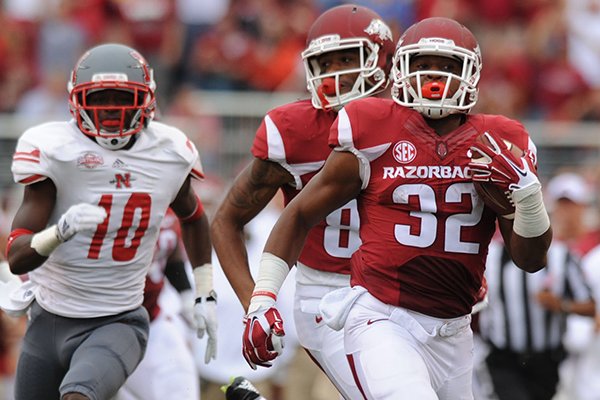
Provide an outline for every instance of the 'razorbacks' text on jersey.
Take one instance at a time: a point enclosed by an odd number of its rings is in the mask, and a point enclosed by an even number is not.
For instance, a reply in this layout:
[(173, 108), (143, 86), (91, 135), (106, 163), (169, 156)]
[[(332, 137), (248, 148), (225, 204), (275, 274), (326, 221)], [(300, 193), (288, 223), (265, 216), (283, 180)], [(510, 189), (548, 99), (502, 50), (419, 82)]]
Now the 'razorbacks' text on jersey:
[(338, 150), (352, 151), (360, 160), (363, 189), (358, 199), (362, 245), (352, 258), (352, 285), (362, 285), (383, 302), (403, 307), (435, 317), (450, 318), (470, 313), (482, 281), (488, 244), (495, 230), (495, 213), (486, 207), (473, 186), (469, 169), (470, 153), (469, 148), (476, 136), (490, 130), (523, 149), (529, 149), (535, 155), (535, 148), (523, 126), (517, 122), (501, 116), (483, 115), (465, 115), (466, 122), (453, 132), (444, 136), (438, 136), (419, 113), (386, 99), (369, 98), (355, 101), (339, 112), (338, 122), (331, 127), (330, 145)]
[[(276, 162), (286, 169), (295, 178), (295, 185), (282, 188), (286, 206), (322, 167), (331, 150), (328, 145), (329, 130), (337, 115), (335, 112), (327, 112), (315, 109), (309, 100), (303, 100), (282, 106), (270, 111), (265, 117), (257, 132), (252, 148), (252, 154), (257, 158)], [(326, 219), (311, 229), (308, 235), (299, 259), (300, 262), (314, 269), (335, 273), (350, 274), (350, 257), (360, 244), (358, 232), (359, 221), (356, 201), (354, 200), (329, 215)]]
[(83, 134), (72, 121), (47, 123), (27, 130), (20, 138), (13, 158), (12, 171), (16, 182), (30, 184), (47, 178), (52, 180), (57, 189), (57, 199), (49, 224), (55, 224), (60, 216), (73, 204), (87, 203), (104, 207), (108, 217), (94, 232), (77, 234), (54, 251), (44, 264), (30, 273), (30, 279), (40, 286), (36, 298), (43, 308), (58, 315), (75, 318), (86, 318), (112, 315), (133, 309), (142, 304), (145, 277), (153, 255), (160, 225), (169, 205), (174, 199), (188, 174), (200, 178), (202, 173), (197, 149), (180, 130), (153, 121), (138, 137), (134, 145), (128, 150), (107, 150)]

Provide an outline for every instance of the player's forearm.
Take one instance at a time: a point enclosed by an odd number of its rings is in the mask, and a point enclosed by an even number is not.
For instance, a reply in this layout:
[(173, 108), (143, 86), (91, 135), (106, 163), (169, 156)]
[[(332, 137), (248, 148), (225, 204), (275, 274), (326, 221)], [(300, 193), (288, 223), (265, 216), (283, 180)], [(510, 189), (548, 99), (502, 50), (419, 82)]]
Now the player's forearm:
[(500, 225), (505, 224), (505, 241), (508, 245), (512, 259), (518, 267), (528, 272), (535, 272), (546, 266), (548, 249), (552, 240), (552, 231), (548, 214), (544, 206), (541, 185), (537, 181), (522, 188), (513, 191), (512, 196), (515, 206), (514, 220), (510, 221), (500, 218)]
[(201, 217), (192, 221), (181, 223), (181, 230), (183, 243), (189, 260), (192, 266), (197, 266), (212, 262), (211, 261), (211, 257), (212, 249), (210, 232), (208, 219), (205, 213)]
[(228, 222), (216, 217), (211, 226), (211, 234), (214, 248), (220, 263), (221, 267), (244, 309), (247, 310), (254, 285), (254, 281), (250, 272), (247, 255), (245, 235), (242, 226)]
[(181, 260), (176, 260), (172, 261), (168, 261), (165, 267), (165, 276), (174, 288), (180, 293), (187, 290), (191, 290), (192, 287), (185, 269), (185, 263)]
[(550, 245), (552, 238), (552, 232), (550, 227), (547, 231), (540, 236), (531, 238), (524, 238), (513, 232), (510, 238), (510, 252), (513, 260), (518, 267), (528, 272), (533, 273), (545, 267), (547, 263), (547, 251)]
[(7, 259), (9, 263), (10, 269), (13, 274), (19, 275), (27, 273), (37, 268), (43, 264), (47, 258), (47, 257), (41, 255), (31, 247), (31, 239), (33, 235), (23, 235), (13, 240), (8, 250), (8, 255)]

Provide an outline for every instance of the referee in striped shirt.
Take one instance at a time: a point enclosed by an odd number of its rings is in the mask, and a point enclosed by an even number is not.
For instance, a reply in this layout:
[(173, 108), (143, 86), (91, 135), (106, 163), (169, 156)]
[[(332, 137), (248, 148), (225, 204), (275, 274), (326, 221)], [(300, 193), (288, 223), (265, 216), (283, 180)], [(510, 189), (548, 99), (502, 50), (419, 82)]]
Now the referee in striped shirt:
[(488, 294), (489, 306), (481, 311), (479, 317), (479, 333), (489, 352), (484, 360), (494, 392), (490, 397), (501, 400), (550, 400), (555, 393), (558, 380), (558, 367), (564, 356), (562, 340), (565, 330), (565, 318), (568, 313), (593, 316), (595, 309), (590, 290), (586, 284), (578, 260), (569, 250), (564, 242), (554, 240), (548, 252), (548, 266), (535, 273), (528, 273), (515, 266), (502, 243), (494, 240), (489, 249), (485, 275), (488, 283)]

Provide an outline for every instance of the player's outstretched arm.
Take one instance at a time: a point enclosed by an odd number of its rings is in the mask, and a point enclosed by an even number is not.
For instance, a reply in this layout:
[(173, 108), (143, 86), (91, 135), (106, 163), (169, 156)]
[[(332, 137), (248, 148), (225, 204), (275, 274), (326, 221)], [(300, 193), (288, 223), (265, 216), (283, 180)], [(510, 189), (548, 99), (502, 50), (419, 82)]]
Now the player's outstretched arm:
[(208, 219), (201, 202), (193, 190), (188, 176), (171, 206), (181, 223), (182, 240), (189, 260), (193, 267), (195, 290), (194, 318), (198, 337), (202, 338), (206, 332), (208, 337), (205, 358), (206, 363), (216, 358), (217, 341), (217, 325), (216, 306), (217, 296), (213, 289), (213, 270), (211, 262), (211, 254), (212, 250)]
[(107, 215), (105, 208), (94, 205), (82, 203), (71, 206), (60, 218), (57, 224), (46, 227), (56, 202), (56, 187), (49, 178), (25, 187), (23, 200), (14, 218), (7, 246), (8, 259), (12, 272), (16, 274), (24, 274), (40, 266), (59, 245), (69, 240), (76, 234), (80, 232), (93, 230), (106, 219)]
[(251, 164), (237, 177), (218, 209), (211, 225), (211, 233), (214, 247), (222, 268), (244, 309), (248, 309), (250, 298), (254, 284), (248, 263), (245, 241), (244, 226), (254, 218), (270, 202), (281, 187), (293, 182), (293, 176), (281, 166), (276, 163), (255, 158)]
[(260, 263), (259, 272), (245, 320), (245, 328), (243, 336), (243, 355), (250, 366), (255, 369), (257, 365), (267, 367), (271, 366), (271, 361), (281, 354), (283, 347), (283, 322), (275, 306), (278, 293), (289, 271), (290, 266), (296, 262), (304, 243), (309, 230), (329, 214), (357, 196), (361, 190), (362, 182), (360, 178), (358, 160), (353, 154), (346, 152), (332, 152), (323, 168), (284, 210), (269, 237)]

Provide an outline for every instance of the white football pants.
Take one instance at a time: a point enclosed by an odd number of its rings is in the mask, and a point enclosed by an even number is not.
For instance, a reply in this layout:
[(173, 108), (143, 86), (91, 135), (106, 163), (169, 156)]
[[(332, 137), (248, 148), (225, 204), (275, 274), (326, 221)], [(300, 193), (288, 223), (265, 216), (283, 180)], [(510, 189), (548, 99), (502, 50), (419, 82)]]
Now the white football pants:
[(353, 378), (344, 347), (343, 330), (335, 331), (327, 326), (319, 313), (319, 304), (323, 296), (327, 293), (345, 286), (349, 286), (349, 276), (318, 271), (298, 263), (297, 267), (294, 309), (294, 318), (299, 342), (309, 353), (313, 361), (317, 362), (333, 384), (344, 398), (348, 400), (353, 400), (362, 398)]
[(370, 400), (415, 400), (472, 400), (473, 337), (470, 325), (471, 315), (446, 320), (432, 317), (383, 303), (366, 291), (356, 301), (350, 310), (344, 326), (345, 349), (358, 380), (359, 389), (362, 393), (361, 397)]

